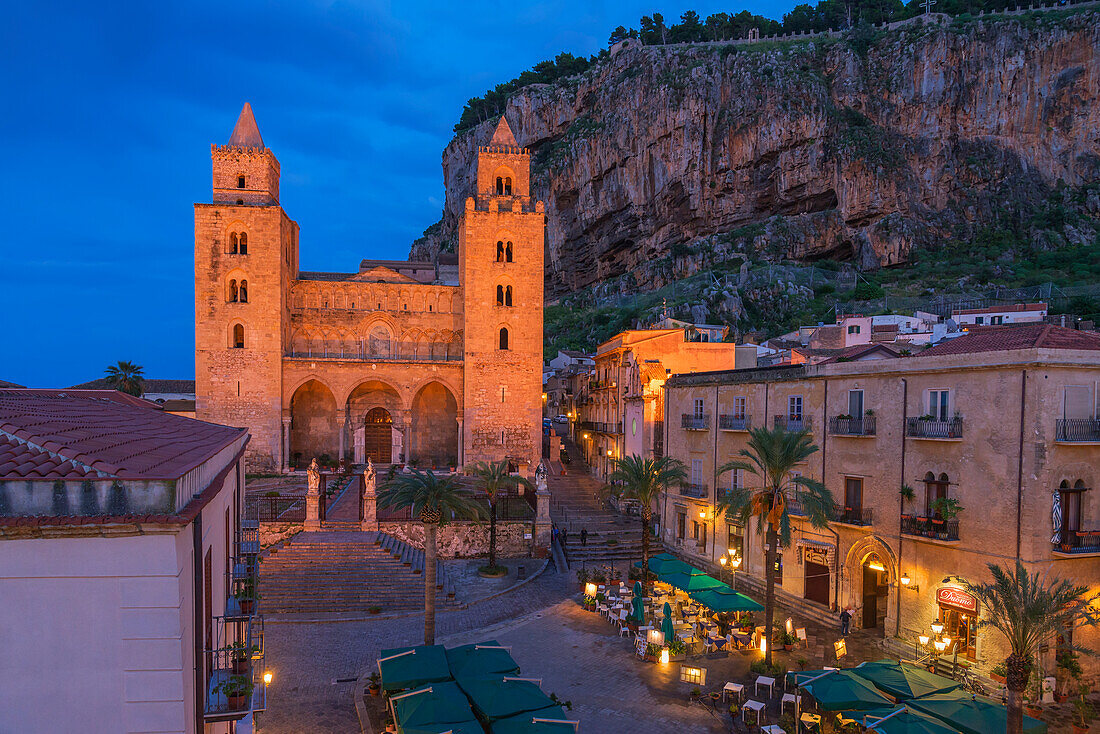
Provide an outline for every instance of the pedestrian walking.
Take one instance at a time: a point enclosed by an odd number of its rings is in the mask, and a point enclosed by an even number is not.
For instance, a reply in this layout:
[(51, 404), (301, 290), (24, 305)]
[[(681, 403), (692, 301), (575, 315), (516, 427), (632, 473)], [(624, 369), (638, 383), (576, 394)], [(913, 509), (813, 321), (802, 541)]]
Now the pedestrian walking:
[(563, 550), (567, 543), (567, 538), (568, 532), (566, 527), (563, 527), (560, 531), (560, 537)]
[(847, 607), (841, 612), (840, 617), (841, 631), (843, 636), (847, 636), (849, 633), (850, 623), (852, 615)]
[(582, 527), (580, 535), (581, 543), (582, 546), (586, 546), (588, 533), (586, 528)]

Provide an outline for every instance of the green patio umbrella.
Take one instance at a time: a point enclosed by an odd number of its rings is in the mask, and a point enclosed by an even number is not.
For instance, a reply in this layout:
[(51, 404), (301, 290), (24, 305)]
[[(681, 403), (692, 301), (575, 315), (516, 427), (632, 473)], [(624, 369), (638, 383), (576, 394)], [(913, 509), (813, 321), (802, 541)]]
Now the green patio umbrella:
[(494, 674), (514, 674), (520, 672), (520, 668), (508, 651), (495, 640), (447, 649), (446, 656), (450, 671), (454, 678), (471, 677)]
[[(906, 702), (908, 706), (941, 720), (965, 734), (984, 734), (988, 732), (1005, 731), (1007, 723), (1007, 707), (989, 700), (957, 689), (949, 692), (929, 695)], [(1032, 734), (1045, 734), (1047, 726), (1044, 722), (1025, 715), (1023, 719), (1023, 731)]]
[(378, 664), (379, 670), (382, 680), (382, 689), (387, 692), (397, 691), (414, 688), (430, 683), (452, 679), (444, 647), (440, 645), (385, 649), (381, 651)]
[(794, 671), (786, 672), (786, 683), (790, 685), (795, 685), (806, 682), (823, 674), (830, 671), (823, 669), (810, 669), (812, 670)]
[(549, 707), (505, 718), (493, 723), (490, 727), (491, 734), (573, 734), (575, 728), (568, 717), (559, 705)]
[(554, 706), (555, 702), (540, 689), (536, 682), (503, 676), (460, 678), (458, 684), (468, 698), (479, 718), (490, 722), (528, 712)]
[(862, 678), (853, 674), (848, 670), (824, 672), (821, 676), (807, 680), (799, 680), (798, 686), (816, 700), (820, 708), (827, 711), (854, 710), (864, 710), (893, 705), (893, 701)]
[(690, 598), (715, 612), (750, 611), (759, 611), (765, 609), (762, 605), (745, 595), (734, 591), (724, 584), (722, 587), (716, 587), (699, 591), (689, 592)]
[(443, 681), (419, 687), (407, 693), (394, 696), (391, 701), (395, 722), (401, 727), (429, 727), (445, 724), (474, 721), (475, 717), (466, 696), (453, 681)]
[(667, 574), (660, 575), (660, 580), (681, 590), (688, 593), (726, 586), (721, 582), (701, 572), (694, 573), (674, 572)]
[(921, 667), (908, 663), (904, 663), (891, 660), (880, 660), (871, 662), (865, 662), (854, 668), (850, 669), (852, 673), (868, 680), (881, 690), (899, 700), (906, 700), (926, 695), (949, 691), (958, 688), (961, 684), (948, 678), (934, 674)]
[(397, 727), (398, 734), (442, 734), (445, 732), (450, 732), (450, 734), (484, 734), (484, 730), (480, 724), (475, 720), (470, 721), (454, 723), (432, 725), (423, 727), (418, 726), (414, 727)]
[[(688, 572), (692, 567), (668, 553), (662, 553), (649, 558), (649, 571), (659, 576), (661, 573), (670, 573), (675, 571)], [(633, 565), (641, 570), (643, 564), (640, 560)]]
[(643, 597), (644, 593), (640, 581), (636, 581), (631, 602), (632, 610), (630, 617), (631, 620), (640, 624), (644, 623), (644, 604)]
[(675, 638), (675, 634), (672, 621), (672, 611), (669, 603), (665, 602), (663, 609), (663, 617), (661, 625), (661, 629), (664, 636), (666, 646)]
[(844, 717), (858, 721), (870, 734), (956, 734), (956, 730), (935, 718), (909, 708), (904, 705), (893, 707), (886, 707), (864, 711), (845, 712)]

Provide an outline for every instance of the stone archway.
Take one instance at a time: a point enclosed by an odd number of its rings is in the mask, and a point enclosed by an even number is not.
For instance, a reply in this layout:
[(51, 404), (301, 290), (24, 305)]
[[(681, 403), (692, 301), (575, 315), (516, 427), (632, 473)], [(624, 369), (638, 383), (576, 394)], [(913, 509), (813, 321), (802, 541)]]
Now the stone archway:
[(313, 458), (326, 458), (330, 461), (338, 461), (339, 435), (335, 397), (328, 387), (316, 379), (310, 379), (296, 389), (290, 401), (291, 424), (290, 433), (290, 457), (294, 466), (303, 467)]
[(375, 407), (368, 411), (365, 417), (363, 437), (363, 462), (368, 458), (375, 464), (388, 464), (392, 462), (392, 450), (393, 446), (392, 435), (392, 416), (384, 407)]
[(851, 546), (846, 557), (842, 579), (840, 605), (853, 605), (859, 610), (852, 622), (853, 629), (878, 629), (884, 633), (897, 591), (897, 554), (882, 540), (872, 534), (862, 538)]
[(380, 458), (387, 453), (378, 444), (384, 434), (390, 437), (389, 457), (384, 461), (371, 455), (373, 463), (394, 463), (403, 461), (406, 443), (405, 436), (408, 430), (407, 412), (398, 391), (387, 383), (377, 380), (370, 380), (359, 384), (349, 394), (345, 404), (350, 428), (354, 460), (358, 463), (366, 462), (367, 452), (368, 431), (371, 435), (371, 448)]
[(412, 434), (411, 457), (422, 467), (442, 467), (458, 466), (458, 406), (455, 397), (447, 387), (433, 380), (417, 391), (412, 403)]

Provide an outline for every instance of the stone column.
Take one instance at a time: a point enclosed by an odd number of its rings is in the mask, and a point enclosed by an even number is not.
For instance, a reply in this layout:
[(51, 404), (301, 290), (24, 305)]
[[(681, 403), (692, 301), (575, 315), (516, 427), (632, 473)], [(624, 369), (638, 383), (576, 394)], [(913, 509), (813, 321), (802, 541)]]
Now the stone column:
[(290, 473), (290, 449), (291, 419), (288, 415), (282, 418), (282, 473)]
[(413, 452), (413, 440), (411, 424), (412, 418), (412, 413), (411, 409), (401, 410), (402, 422), (402, 427), (399, 429), (402, 434), (402, 451), (404, 455), (404, 461), (407, 465), (411, 465), (411, 462), (414, 457)]
[(539, 464), (535, 472), (536, 486), (536, 513), (532, 543), (533, 554), (537, 557), (545, 557), (550, 554), (551, 534), (551, 525), (550, 506), (551, 494), (547, 486), (547, 467), (543, 464)]
[(338, 421), (339, 429), (339, 444), (338, 465), (342, 467), (346, 462), (346, 439), (348, 422), (345, 416)]
[(460, 414), (456, 419), (457, 421), (458, 431), (457, 462), (456, 469), (460, 474), (463, 470), (464, 464), (464, 437), (463, 418)]

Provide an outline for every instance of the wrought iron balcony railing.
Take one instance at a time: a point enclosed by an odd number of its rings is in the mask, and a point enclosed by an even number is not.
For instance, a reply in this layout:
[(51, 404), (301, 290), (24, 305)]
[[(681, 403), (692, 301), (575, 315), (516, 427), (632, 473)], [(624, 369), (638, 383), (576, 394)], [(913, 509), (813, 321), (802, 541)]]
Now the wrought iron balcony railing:
[(830, 419), (829, 424), (829, 432), (833, 435), (864, 436), (872, 436), (876, 434), (876, 420), (874, 416), (853, 417), (837, 416)]
[(681, 425), (683, 429), (692, 430), (709, 430), (710, 419), (710, 415), (682, 414), (682, 421)]
[(812, 430), (812, 416), (808, 415), (797, 416), (787, 415), (776, 415), (773, 419), (774, 428), (781, 428), (788, 431)]
[(751, 427), (751, 416), (743, 414), (739, 415), (735, 414), (719, 414), (719, 430), (742, 431), (748, 431)]
[(706, 484), (690, 483), (686, 482), (680, 484), (680, 495), (687, 497), (706, 499), (708, 495), (708, 489)]
[(1056, 550), (1066, 553), (1095, 553), (1100, 552), (1100, 530), (1087, 531), (1083, 530), (1062, 530), (1060, 540), (1054, 544)]
[(902, 533), (909, 535), (926, 537), (942, 540), (959, 541), (959, 521), (957, 517), (947, 520), (934, 517), (903, 515), (901, 525)]
[(1063, 442), (1100, 442), (1100, 419), (1081, 418), (1083, 419), (1057, 419), (1056, 424), (1056, 440)]
[(954, 418), (943, 420), (920, 418), (908, 418), (906, 424), (906, 435), (910, 437), (924, 438), (955, 439), (961, 438), (963, 434), (963, 418)]
[(857, 507), (838, 507), (834, 518), (836, 522), (860, 526), (869, 526), (873, 524), (873, 514), (871, 508)]

